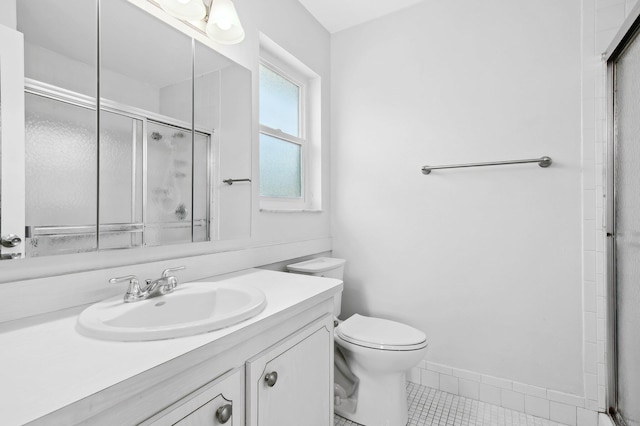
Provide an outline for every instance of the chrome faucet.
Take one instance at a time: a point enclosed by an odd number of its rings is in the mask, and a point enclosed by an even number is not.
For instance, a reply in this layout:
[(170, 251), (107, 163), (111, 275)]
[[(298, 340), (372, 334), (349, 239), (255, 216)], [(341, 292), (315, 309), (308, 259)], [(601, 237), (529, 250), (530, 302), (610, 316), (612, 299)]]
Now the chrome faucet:
[(161, 277), (155, 280), (147, 279), (145, 287), (141, 288), (138, 278), (133, 275), (113, 278), (108, 281), (111, 283), (117, 283), (129, 280), (129, 287), (124, 297), (124, 302), (129, 303), (134, 302), (156, 296), (163, 295), (170, 293), (178, 286), (178, 279), (170, 273), (185, 269), (184, 265), (179, 267), (165, 269), (162, 273)]

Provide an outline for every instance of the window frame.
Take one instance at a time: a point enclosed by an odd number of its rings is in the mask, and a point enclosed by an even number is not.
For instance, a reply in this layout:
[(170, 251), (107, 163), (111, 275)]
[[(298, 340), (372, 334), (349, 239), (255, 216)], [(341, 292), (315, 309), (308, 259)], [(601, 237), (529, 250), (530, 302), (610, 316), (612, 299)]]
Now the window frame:
[[(308, 195), (308, 149), (309, 142), (307, 130), (309, 118), (307, 114), (309, 101), (308, 92), (309, 79), (304, 74), (280, 59), (265, 51), (260, 51), (259, 66), (263, 66), (298, 87), (298, 136), (262, 124), (258, 118), (259, 126), (259, 135), (264, 134), (268, 136), (298, 145), (300, 149), (300, 181), (301, 197), (277, 197), (260, 195), (259, 187), (258, 192), (260, 200), (260, 206), (262, 210), (303, 210), (309, 207), (310, 203)], [(257, 86), (260, 90), (260, 80)]]

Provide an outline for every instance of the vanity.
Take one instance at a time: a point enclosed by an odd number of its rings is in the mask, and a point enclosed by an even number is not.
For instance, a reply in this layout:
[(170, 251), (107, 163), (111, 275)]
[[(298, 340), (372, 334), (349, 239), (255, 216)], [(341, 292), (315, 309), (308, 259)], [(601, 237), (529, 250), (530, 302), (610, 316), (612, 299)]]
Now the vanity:
[[(266, 297), (265, 309), (251, 318), (219, 330), (183, 337), (158, 340), (124, 342), (87, 337), (76, 331), (80, 309), (66, 315), (22, 322), (1, 330), (0, 379), (2, 386), (0, 423), (8, 425), (28, 424), (39, 425), (101, 424), (116, 425), (140, 424), (147, 425), (327, 425), (333, 424), (333, 298), (342, 291), (342, 282), (338, 280), (257, 269), (251, 269), (202, 280), (202, 286), (217, 284), (239, 288), (258, 288)], [(155, 299), (173, 297), (169, 294)]]

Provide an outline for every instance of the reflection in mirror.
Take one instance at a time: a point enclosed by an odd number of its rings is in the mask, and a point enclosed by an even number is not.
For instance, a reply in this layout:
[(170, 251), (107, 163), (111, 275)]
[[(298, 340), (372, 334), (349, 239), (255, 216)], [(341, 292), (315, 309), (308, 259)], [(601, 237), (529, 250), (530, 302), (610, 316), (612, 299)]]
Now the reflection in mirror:
[(25, 193), (27, 238), (25, 250), (27, 258), (44, 254), (90, 251), (97, 248), (96, 228), (97, 224), (97, 116), (96, 111), (97, 1), (73, 0), (61, 2), (34, 0), (17, 1), (18, 30), (24, 33), (26, 91), (25, 100), (25, 123), (26, 189)]
[(227, 178), (251, 178), (251, 72), (125, 0), (18, 0), (18, 30), (24, 33), (25, 44), (26, 188), (26, 257), (103, 250), (130, 248), (247, 237), (250, 231), (251, 183), (230, 188), (220, 183), (222, 173)]
[[(136, 135), (137, 126), (128, 125), (129, 132), (123, 131), (119, 139), (101, 140), (100, 195), (101, 249), (106, 248), (103, 242), (109, 238), (110, 248), (160, 245), (191, 242), (197, 228), (200, 240), (208, 240), (208, 211), (200, 212), (194, 217), (194, 179), (205, 179), (203, 192), (205, 197), (208, 190), (208, 144), (214, 127), (205, 128), (195, 139), (192, 127), (192, 39), (124, 0), (110, 0), (101, 3), (100, 17), (101, 27), (101, 56), (100, 79), (101, 102), (110, 111), (101, 110), (101, 134), (115, 131), (119, 126), (102, 118), (111, 115), (140, 122), (143, 129), (141, 137)], [(110, 166), (102, 162), (102, 151), (113, 153), (115, 162)], [(204, 145), (205, 154), (195, 157), (194, 144), (197, 140)], [(125, 176), (122, 182), (113, 182), (109, 177), (115, 173)], [(128, 188), (128, 199), (121, 199), (118, 188)], [(198, 161), (205, 164), (196, 166)]]

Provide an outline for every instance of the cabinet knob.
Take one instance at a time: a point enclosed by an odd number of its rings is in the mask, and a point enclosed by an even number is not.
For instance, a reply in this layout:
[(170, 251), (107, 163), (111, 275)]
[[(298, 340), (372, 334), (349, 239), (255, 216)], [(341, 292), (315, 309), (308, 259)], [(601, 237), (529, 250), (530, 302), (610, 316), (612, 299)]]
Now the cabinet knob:
[(230, 404), (225, 404), (217, 409), (216, 414), (216, 419), (217, 419), (219, 423), (223, 424), (225, 423), (231, 418), (232, 414), (232, 405)]
[(269, 387), (273, 387), (276, 383), (278, 378), (278, 376), (277, 372), (273, 371), (275, 372), (267, 373), (264, 378), (264, 379), (266, 383)]

